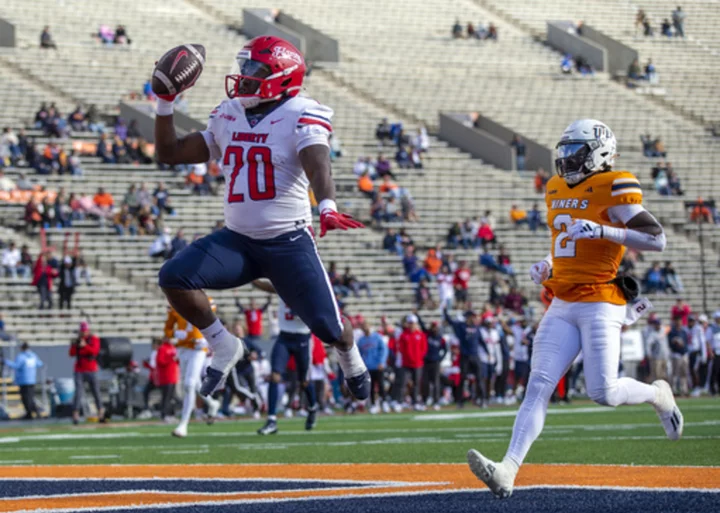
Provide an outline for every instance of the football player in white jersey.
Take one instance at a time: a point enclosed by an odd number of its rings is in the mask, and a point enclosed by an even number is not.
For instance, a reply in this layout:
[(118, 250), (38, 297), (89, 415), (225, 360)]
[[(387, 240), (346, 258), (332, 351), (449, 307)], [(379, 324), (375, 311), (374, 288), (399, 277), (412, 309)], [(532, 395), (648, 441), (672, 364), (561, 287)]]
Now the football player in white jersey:
[[(315, 426), (318, 407), (315, 388), (309, 379), (309, 373), (311, 361), (311, 330), (279, 296), (278, 317), (280, 332), (274, 343), (271, 353), (271, 373), (268, 394), (268, 418), (265, 425), (256, 432), (261, 435), (274, 434), (278, 432), (276, 411), (279, 399), (278, 394), (279, 386), (291, 355), (295, 359), (300, 386), (306, 395), (308, 403), (308, 413), (305, 426), (306, 430), (312, 430)], [(277, 292), (271, 284), (261, 280), (255, 280), (252, 285), (261, 290), (271, 293)]]
[(282, 299), (323, 342), (334, 345), (349, 388), (358, 399), (369, 397), (370, 377), (352, 337), (352, 327), (340, 315), (330, 282), (317, 252), (311, 227), (311, 212), (308, 191), (310, 185), (319, 203), (321, 238), (330, 230), (362, 228), (362, 224), (337, 210), (331, 168), (328, 138), (332, 130), (332, 109), (299, 95), (306, 69), (304, 58), (293, 45), (277, 37), (261, 36), (249, 41), (237, 55), (238, 74), (226, 76), (226, 99), (211, 112), (206, 130), (180, 138), (176, 136), (172, 114), (175, 94), (159, 97), (155, 127), (155, 144), (159, 161), (169, 164), (189, 164), (218, 159), (225, 177), (225, 228), (197, 240), (163, 266), (159, 274), (159, 283), (172, 306), (193, 325), (199, 328), (213, 351), (213, 360), (202, 382), (201, 393), (208, 396), (222, 386), (229, 372), (245, 351), (242, 341), (230, 334), (211, 310), (204, 289), (236, 288), (260, 278), (268, 278)]

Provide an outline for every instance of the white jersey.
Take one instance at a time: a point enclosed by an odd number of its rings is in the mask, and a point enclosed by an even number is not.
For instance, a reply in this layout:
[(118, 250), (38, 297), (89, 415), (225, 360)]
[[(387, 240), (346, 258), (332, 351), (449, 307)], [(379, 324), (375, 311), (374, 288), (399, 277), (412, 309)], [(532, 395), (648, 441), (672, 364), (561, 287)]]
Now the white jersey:
[(295, 315), (293, 311), (286, 304), (279, 296), (278, 318), (279, 326), (281, 332), (301, 334), (310, 334), (310, 330), (299, 317)]
[(225, 100), (211, 112), (206, 130), (202, 132), (210, 152), (211, 158), (218, 160), (222, 168), (226, 185), (224, 210), (226, 227), (236, 232), (257, 239), (269, 239), (311, 225), (311, 209), (308, 192), (309, 181), (301, 165), (298, 154), (304, 148), (313, 145), (329, 146), (328, 138), (332, 130), (331, 121), (333, 110), (306, 97), (298, 97), (287, 100), (256, 123), (250, 124), (241, 103), (231, 100)]

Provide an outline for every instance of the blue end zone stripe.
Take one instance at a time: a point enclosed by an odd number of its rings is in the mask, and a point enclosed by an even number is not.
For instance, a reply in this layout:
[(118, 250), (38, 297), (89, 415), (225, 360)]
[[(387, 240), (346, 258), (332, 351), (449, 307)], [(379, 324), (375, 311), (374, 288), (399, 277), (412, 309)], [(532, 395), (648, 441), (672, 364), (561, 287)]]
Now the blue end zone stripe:
[(612, 185), (612, 186), (611, 190), (614, 191), (622, 189), (631, 188), (640, 188), (640, 184), (639, 182), (635, 182), (633, 183), (624, 183)]
[(694, 491), (658, 491), (557, 489), (550, 487), (530, 490), (515, 489), (511, 500), (497, 501), (487, 489), (481, 488), (474, 492), (431, 493), (415, 495), (333, 498), (275, 502), (265, 501), (253, 504), (251, 500), (240, 504), (213, 504), (207, 501), (201, 505), (178, 505), (171, 509), (148, 506), (102, 510), (106, 513), (217, 513), (273, 513), (284, 512), (299, 513), (321, 511), (336, 513), (355, 513), (359, 511), (370, 511), (374, 513), (436, 513), (441, 512), (464, 513), (535, 513), (542, 511), (565, 513), (629, 512), (653, 512), (692, 513), (717, 511), (718, 494)]
[(253, 480), (231, 479), (194, 480), (190, 479), (177, 480), (167, 479), (126, 480), (109, 478), (105, 480), (60, 479), (56, 480), (30, 479), (9, 479), (0, 481), (0, 498), (7, 499), (41, 495), (51, 497), (55, 495), (80, 494), (111, 492), (128, 492), (152, 490), (160, 490), (168, 492), (194, 492), (222, 494), (244, 492), (268, 492), (290, 490), (311, 490), (333, 488), (354, 488), (367, 486), (363, 483), (355, 483), (324, 481)]

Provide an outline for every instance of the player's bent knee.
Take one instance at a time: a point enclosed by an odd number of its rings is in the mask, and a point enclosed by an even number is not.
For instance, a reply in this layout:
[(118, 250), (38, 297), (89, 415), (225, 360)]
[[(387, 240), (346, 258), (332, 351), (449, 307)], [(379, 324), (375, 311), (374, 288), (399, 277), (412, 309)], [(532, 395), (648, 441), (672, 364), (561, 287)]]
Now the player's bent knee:
[(313, 321), (309, 327), (313, 333), (322, 341), (329, 344), (333, 344), (340, 341), (343, 333), (343, 327), (339, 325), (336, 319), (317, 318)]
[(193, 290), (203, 288), (195, 283), (193, 278), (197, 269), (197, 263), (186, 262), (185, 259), (176, 257), (165, 262), (161, 268), (158, 275), (158, 283), (161, 288), (165, 290), (170, 289)]
[(274, 371), (271, 375), (271, 381), (274, 383), (280, 383), (282, 378), (280, 374), (278, 373), (274, 373)]
[(620, 405), (623, 401), (621, 400), (618, 387), (615, 385), (597, 389), (588, 390), (588, 395), (591, 400), (601, 405), (613, 407)]

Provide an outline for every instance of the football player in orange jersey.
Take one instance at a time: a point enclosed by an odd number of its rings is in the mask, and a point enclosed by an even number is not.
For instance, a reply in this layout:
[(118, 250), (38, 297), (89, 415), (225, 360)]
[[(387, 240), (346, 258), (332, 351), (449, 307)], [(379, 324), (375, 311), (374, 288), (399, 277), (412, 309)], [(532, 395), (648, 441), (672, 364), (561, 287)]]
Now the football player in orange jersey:
[[(188, 423), (195, 408), (197, 395), (207, 405), (208, 413), (208, 423), (212, 423), (220, 407), (219, 401), (211, 397), (196, 394), (200, 387), (201, 379), (209, 363), (208, 352), (208, 345), (200, 330), (178, 314), (172, 306), (168, 306), (168, 314), (165, 325), (165, 337), (174, 340), (178, 348), (178, 353), (182, 375), (183, 405), (180, 423), (172, 432), (172, 436), (182, 438), (187, 436)], [(217, 310), (212, 298), (208, 298), (213, 312)]]
[(502, 461), (495, 463), (473, 449), (467, 455), (471, 470), (498, 498), (508, 498), (512, 493), (515, 477), (532, 444), (542, 430), (550, 397), (559, 380), (582, 349), (588, 396), (597, 403), (612, 406), (646, 403), (654, 406), (668, 437), (675, 441), (682, 435), (683, 419), (668, 383), (661, 380), (649, 385), (630, 378), (618, 378), (621, 328), (627, 318), (632, 323), (626, 294), (615, 279), (625, 247), (643, 251), (664, 251), (666, 241), (662, 226), (642, 205), (642, 191), (638, 180), (631, 173), (611, 170), (616, 154), (616, 138), (606, 124), (590, 119), (577, 120), (566, 128), (557, 146), (556, 175), (546, 184), (546, 200), (552, 236), (551, 254), (530, 268), (530, 275), (534, 282), (550, 289), (554, 297), (539, 326), (534, 342), (530, 376), (524, 400), (517, 414), (509, 447)]

